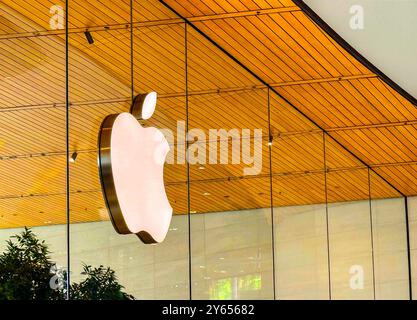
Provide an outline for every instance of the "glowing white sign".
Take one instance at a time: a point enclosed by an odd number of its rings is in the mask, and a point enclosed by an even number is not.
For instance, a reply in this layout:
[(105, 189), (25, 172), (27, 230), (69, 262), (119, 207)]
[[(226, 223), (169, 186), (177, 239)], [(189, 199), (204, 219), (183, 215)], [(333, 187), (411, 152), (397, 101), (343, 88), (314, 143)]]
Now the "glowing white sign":
[(137, 234), (144, 243), (158, 243), (163, 241), (168, 231), (172, 215), (172, 210), (165, 191), (163, 176), (163, 170), (165, 159), (169, 151), (169, 145), (163, 134), (155, 127), (143, 128), (137, 118), (148, 119), (152, 116), (156, 103), (156, 93), (136, 97), (130, 113), (123, 113), (109, 116), (103, 121), (99, 138), (99, 167), (103, 193), (113, 225), (117, 232), (123, 234)]

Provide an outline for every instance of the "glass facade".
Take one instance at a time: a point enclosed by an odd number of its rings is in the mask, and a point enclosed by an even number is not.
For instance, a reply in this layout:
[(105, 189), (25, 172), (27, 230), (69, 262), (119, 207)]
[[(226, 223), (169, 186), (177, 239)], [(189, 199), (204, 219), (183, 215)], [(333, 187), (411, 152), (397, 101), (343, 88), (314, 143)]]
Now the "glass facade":
[[(392, 185), (338, 142), (353, 129), (323, 131), (277, 92), (194, 27), (156, 0), (121, 0), (115, 6), (111, 0), (76, 0), (58, 1), (36, 0), (24, 15), (11, 0), (6, 2), (9, 13), (22, 22), (18, 24), (1, 23), (0, 38), (1, 71), (0, 124), (0, 171), (2, 175), (0, 202), (0, 253), (6, 249), (8, 238), (28, 227), (49, 245), (51, 259), (66, 271), (67, 283), (81, 282), (84, 278), (83, 265), (111, 267), (126, 292), (140, 299), (409, 299), (411, 290), (410, 269), (415, 263), (415, 223), (416, 199), (405, 199)], [(162, 244), (145, 245), (134, 235), (119, 235), (113, 230), (102, 194), (97, 163), (97, 138), (101, 123), (107, 115), (128, 112), (134, 95), (152, 91), (158, 92), (157, 108), (151, 119), (139, 122), (146, 128), (155, 127), (163, 132), (170, 145), (164, 176), (166, 191), (174, 213), (167, 237)], [(325, 105), (308, 85), (290, 84), (281, 88), (297, 97), (302, 105)], [(234, 20), (223, 19), (216, 25), (235, 24)], [(293, 91), (298, 85), (305, 94), (296, 96)], [(20, 95), (12, 94), (17, 86)]]

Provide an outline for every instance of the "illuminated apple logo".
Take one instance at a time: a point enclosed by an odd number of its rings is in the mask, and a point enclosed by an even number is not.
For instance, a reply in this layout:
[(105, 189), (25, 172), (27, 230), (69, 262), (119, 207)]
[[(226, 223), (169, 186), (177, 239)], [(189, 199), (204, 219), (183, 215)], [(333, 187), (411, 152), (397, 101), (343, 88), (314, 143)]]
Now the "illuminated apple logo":
[(104, 197), (111, 220), (116, 231), (121, 234), (136, 234), (146, 244), (162, 242), (168, 231), (172, 215), (172, 210), (165, 191), (163, 176), (163, 168), (166, 157), (170, 149), (167, 141), (161, 131), (153, 127), (143, 128), (138, 120), (148, 120), (152, 115), (156, 107), (157, 96), (155, 92), (139, 95), (134, 99), (130, 112), (110, 115), (105, 118), (101, 126), (98, 142), (98, 161), (101, 184)]

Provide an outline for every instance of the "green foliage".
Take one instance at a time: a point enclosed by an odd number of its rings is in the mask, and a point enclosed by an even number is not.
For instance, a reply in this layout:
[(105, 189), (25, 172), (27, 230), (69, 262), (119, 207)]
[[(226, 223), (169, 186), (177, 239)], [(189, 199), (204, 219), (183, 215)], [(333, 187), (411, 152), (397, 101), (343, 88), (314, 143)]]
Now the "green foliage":
[(228, 278), (224, 279), (220, 279), (215, 282), (210, 288), (209, 290), (210, 300), (231, 300), (232, 298), (232, 280), (231, 278)]
[[(0, 254), (0, 300), (61, 300), (65, 298), (65, 283), (57, 290), (53, 290), (50, 285), (51, 280), (55, 275), (54, 270), (55, 264), (50, 260), (48, 247), (44, 241), (40, 241), (30, 229), (26, 228), (22, 233), (11, 237), (7, 242), (6, 250)], [(81, 283), (73, 283), (70, 287), (70, 299), (97, 300), (131, 300), (135, 298), (122, 291), (123, 287), (118, 282), (114, 271), (109, 268), (100, 267), (95, 269), (90, 266), (84, 265), (83, 270), (83, 274), (87, 277)], [(66, 278), (65, 271), (62, 277)]]
[(109, 268), (105, 268), (101, 265), (97, 268), (93, 268), (90, 266), (84, 265), (82, 274), (87, 275), (86, 279), (78, 284), (73, 284), (70, 291), (72, 299), (81, 300), (134, 300), (133, 296), (127, 294), (122, 291), (123, 287), (118, 282), (114, 271)]
[(50, 271), (54, 263), (50, 261), (48, 248), (44, 241), (40, 241), (31, 230), (26, 228), (21, 234), (13, 236), (7, 243), (6, 251), (0, 255), (0, 300), (53, 300), (62, 299), (62, 293), (52, 290), (49, 284), (52, 275)]

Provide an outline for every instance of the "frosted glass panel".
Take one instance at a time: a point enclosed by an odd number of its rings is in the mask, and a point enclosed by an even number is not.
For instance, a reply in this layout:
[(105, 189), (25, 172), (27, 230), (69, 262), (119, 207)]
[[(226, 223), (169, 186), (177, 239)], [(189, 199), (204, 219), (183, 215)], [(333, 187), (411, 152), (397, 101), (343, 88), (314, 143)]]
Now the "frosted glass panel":
[(271, 299), (273, 293), (271, 235), (271, 226), (270, 209), (260, 209), (256, 210), (247, 210), (232, 212), (201, 214), (192, 217), (192, 260), (193, 270), (192, 274), (193, 288), (192, 295), (194, 299)]
[(410, 252), (411, 262), (412, 278), (413, 300), (417, 299), (417, 293), (416, 295), (417, 285), (417, 275), (415, 271), (417, 267), (417, 197), (409, 197), (408, 200), (409, 227), (410, 229)]
[(370, 221), (370, 205), (369, 201), (357, 201), (353, 202), (333, 203), (328, 205), (329, 221), (330, 261), (332, 299), (373, 299), (373, 276), (372, 251)]
[(398, 198), (396, 199), (380, 199), (372, 201), (372, 212), (375, 266), (375, 279), (376, 299), (409, 299), (408, 283), (407, 236), (406, 232), (404, 198)]
[(310, 205), (306, 206), (274, 207), (276, 270), (276, 285), (277, 299), (329, 299), (329, 293), (327, 247), (326, 224), (326, 210), (325, 205)]

